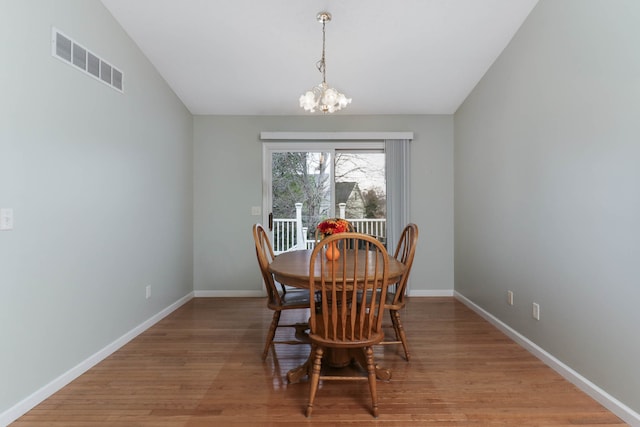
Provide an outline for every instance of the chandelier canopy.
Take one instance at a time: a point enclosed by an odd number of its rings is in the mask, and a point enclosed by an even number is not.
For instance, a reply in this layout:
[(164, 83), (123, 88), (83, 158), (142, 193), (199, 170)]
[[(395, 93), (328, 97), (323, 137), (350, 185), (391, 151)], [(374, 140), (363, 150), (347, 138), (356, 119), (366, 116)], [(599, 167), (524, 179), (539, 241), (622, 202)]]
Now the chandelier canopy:
[(317, 62), (316, 67), (322, 74), (323, 79), (321, 83), (299, 97), (299, 105), (306, 111), (314, 113), (317, 109), (325, 113), (332, 113), (345, 107), (351, 102), (351, 98), (348, 98), (337, 90), (328, 86), (326, 82), (325, 40), (325, 24), (331, 20), (331, 14), (327, 12), (321, 12), (317, 14), (317, 21), (322, 23), (322, 32), (323, 36), (322, 43), (322, 58)]

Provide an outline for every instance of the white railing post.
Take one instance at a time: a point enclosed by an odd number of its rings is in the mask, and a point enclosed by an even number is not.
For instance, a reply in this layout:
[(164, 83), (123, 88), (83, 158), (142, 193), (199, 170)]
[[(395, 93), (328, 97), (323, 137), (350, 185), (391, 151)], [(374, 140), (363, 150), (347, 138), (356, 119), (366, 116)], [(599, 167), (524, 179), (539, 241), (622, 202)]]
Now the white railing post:
[(346, 203), (339, 203), (339, 218), (346, 219)]
[(308, 227), (303, 227), (302, 230), (303, 244), (305, 245), (301, 248), (303, 249), (307, 249), (308, 243), (307, 237), (308, 231)]
[(306, 237), (303, 233), (302, 220), (302, 209), (303, 203), (295, 203), (296, 213), (296, 249), (306, 249)]

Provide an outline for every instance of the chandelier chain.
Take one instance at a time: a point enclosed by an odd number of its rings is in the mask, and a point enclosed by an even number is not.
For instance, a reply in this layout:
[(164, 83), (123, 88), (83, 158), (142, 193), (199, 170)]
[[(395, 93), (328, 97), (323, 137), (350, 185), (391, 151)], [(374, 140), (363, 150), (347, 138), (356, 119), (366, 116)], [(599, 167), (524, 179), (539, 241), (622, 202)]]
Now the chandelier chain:
[(322, 31), (323, 35), (322, 44), (322, 54), (321, 58), (317, 63), (316, 65), (318, 70), (322, 73), (323, 79), (323, 83), (327, 84), (326, 83), (326, 70), (325, 47), (325, 40), (326, 36), (325, 27), (326, 23), (323, 19), (322, 26)]

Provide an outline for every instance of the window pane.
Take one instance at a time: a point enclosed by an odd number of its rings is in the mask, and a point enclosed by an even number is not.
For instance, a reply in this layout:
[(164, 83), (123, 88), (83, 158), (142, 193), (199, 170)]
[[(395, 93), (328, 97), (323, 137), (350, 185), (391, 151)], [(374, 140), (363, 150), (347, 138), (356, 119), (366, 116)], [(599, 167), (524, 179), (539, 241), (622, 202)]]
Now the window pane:
[(386, 234), (386, 196), (385, 173), (385, 154), (381, 152), (355, 152), (337, 151), (335, 166), (335, 208), (336, 216), (342, 216), (353, 221), (356, 231), (376, 236), (384, 242)]

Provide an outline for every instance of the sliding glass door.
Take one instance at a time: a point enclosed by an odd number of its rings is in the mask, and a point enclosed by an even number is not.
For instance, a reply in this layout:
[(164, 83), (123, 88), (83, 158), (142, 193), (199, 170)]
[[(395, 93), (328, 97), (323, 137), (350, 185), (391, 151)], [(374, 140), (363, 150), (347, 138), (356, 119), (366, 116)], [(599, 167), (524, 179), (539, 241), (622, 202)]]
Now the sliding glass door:
[(313, 247), (316, 225), (324, 219), (338, 216), (353, 221), (357, 231), (373, 235), (384, 241), (386, 237), (386, 210), (385, 155), (382, 143), (349, 142), (313, 143), (265, 143), (263, 203), (276, 252)]

